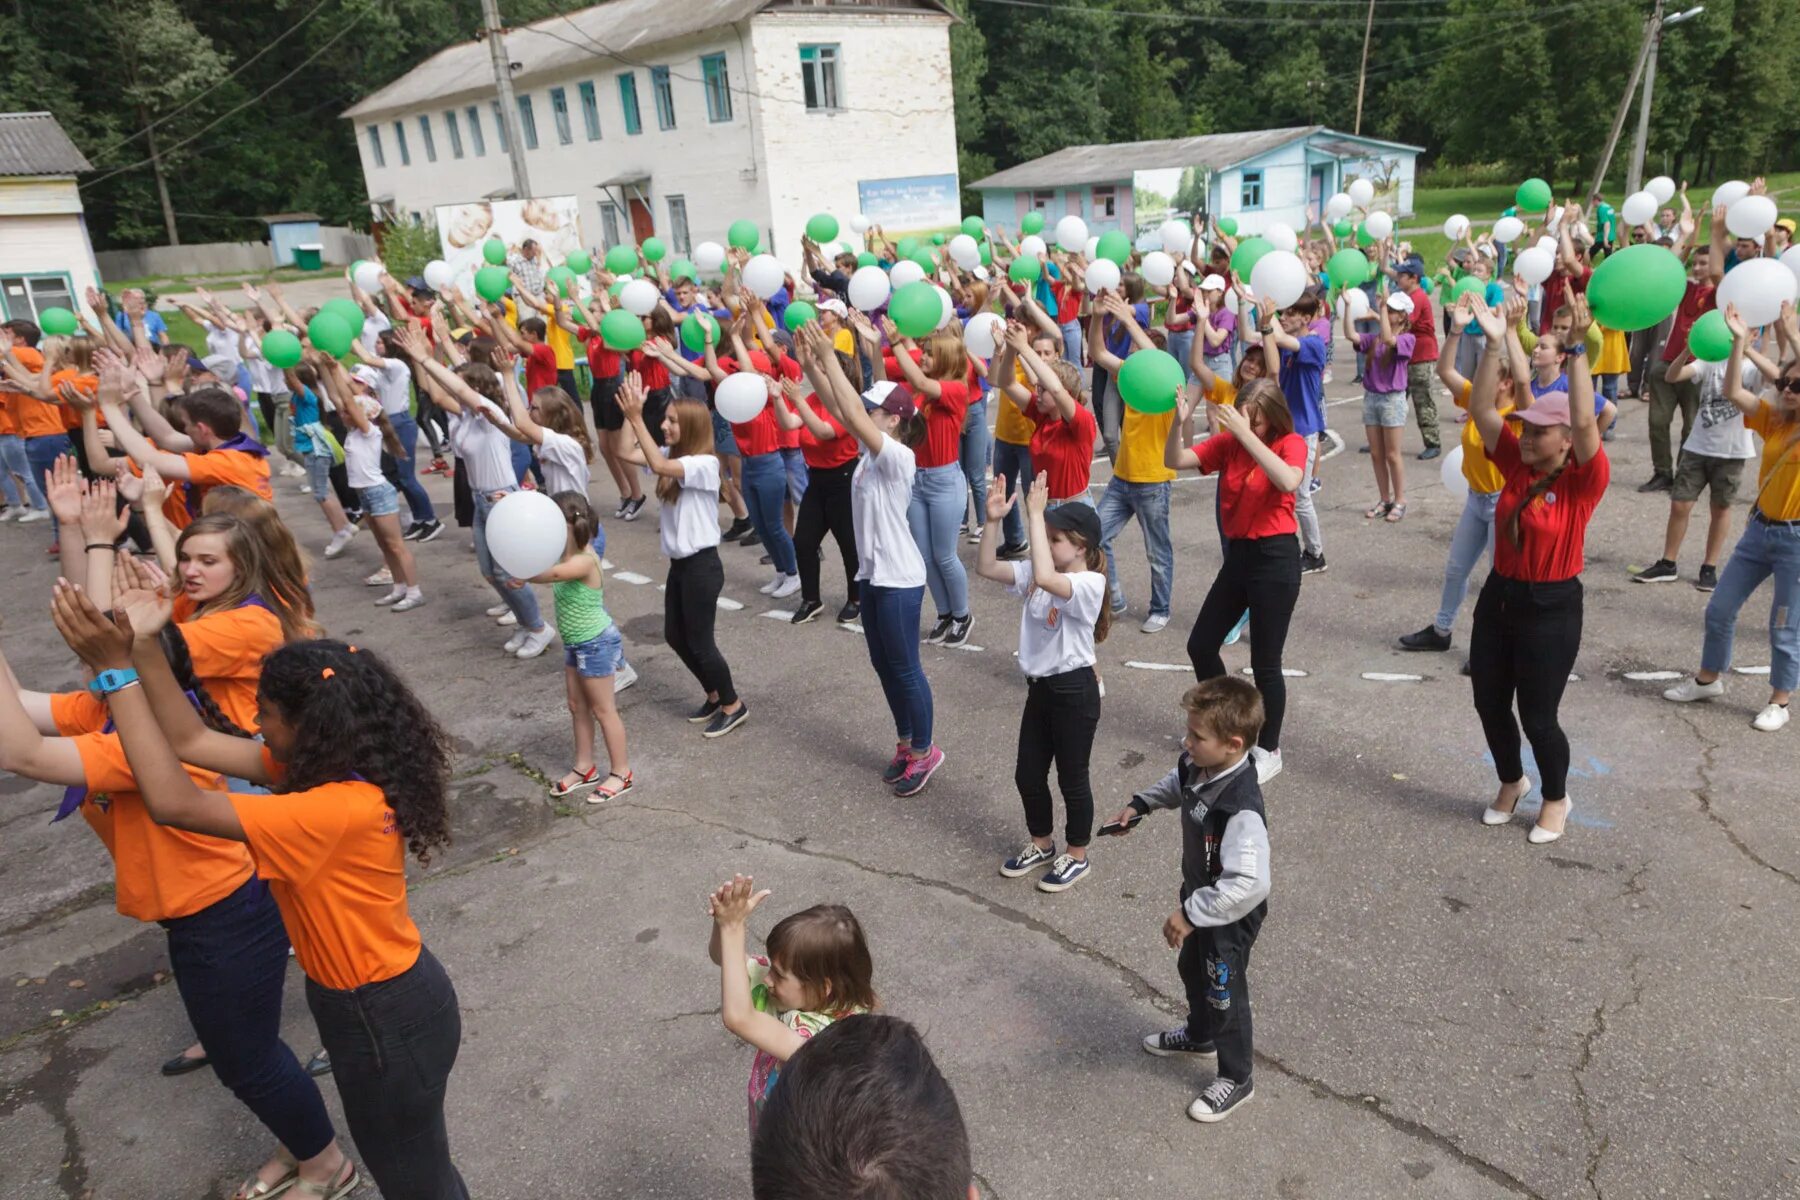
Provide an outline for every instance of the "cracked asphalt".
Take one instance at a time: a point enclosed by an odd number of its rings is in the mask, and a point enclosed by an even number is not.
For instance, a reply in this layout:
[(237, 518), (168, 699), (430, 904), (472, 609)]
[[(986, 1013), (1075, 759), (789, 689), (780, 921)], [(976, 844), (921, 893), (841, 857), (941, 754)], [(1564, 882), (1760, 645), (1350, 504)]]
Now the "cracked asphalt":
[[(505, 659), (462, 531), (419, 549), (429, 606), (405, 616), (374, 609), (359, 579), (379, 563), (368, 538), (314, 573), (321, 614), (333, 632), (393, 655), (459, 741), (455, 848), (415, 879), (414, 915), (461, 993), (466, 1034), (449, 1101), (458, 1162), (479, 1197), (748, 1195), (743, 1097), (750, 1054), (720, 1027), (702, 896), (735, 870), (775, 889), (754, 927), (820, 900), (848, 902), (869, 931), (883, 1006), (920, 1024), (966, 1109), (980, 1182), (990, 1196), (1377, 1198), (1791, 1197), (1798, 1194), (1800, 828), (1792, 819), (1800, 734), (1751, 731), (1767, 677), (1734, 674), (1725, 700), (1682, 710), (1623, 673), (1692, 667), (1704, 598), (1687, 586), (1636, 587), (1626, 569), (1656, 557), (1667, 500), (1633, 490), (1648, 473), (1643, 404), (1625, 401), (1612, 488), (1589, 537), (1586, 639), (1563, 712), (1575, 748), (1571, 831), (1552, 847), (1529, 847), (1523, 820), (1494, 831), (1476, 820), (1494, 785), (1460, 665), (1468, 608), (1450, 655), (1405, 656), (1388, 645), (1430, 618), (1456, 513), (1432, 465), (1411, 462), (1413, 513), (1397, 528), (1361, 520), (1372, 488), (1351, 403), (1330, 410), (1350, 448), (1325, 464), (1322, 501), (1330, 572), (1307, 579), (1291, 638), (1286, 772), (1267, 787), (1276, 885), (1251, 970), (1258, 1051), (1257, 1098), (1226, 1124), (1201, 1128), (1182, 1114), (1206, 1075), (1141, 1053), (1140, 1035), (1179, 1019), (1181, 987), (1158, 931), (1178, 888), (1178, 837), (1166, 818), (1098, 846), (1084, 886), (1052, 898), (994, 871), (1023, 831), (1011, 770), (1020, 703), (1014, 602), (974, 580), (977, 653), (926, 648), (947, 764), (922, 796), (898, 801), (878, 786), (889, 722), (859, 636), (823, 622), (797, 628), (768, 618), (753, 553), (729, 547), (720, 639), (754, 715), (743, 731), (711, 744), (678, 717), (693, 688), (661, 637), (656, 586), (610, 581), (607, 597), (644, 679), (622, 699), (638, 785), (610, 806), (556, 805), (541, 786), (569, 764), (557, 660)], [(54, 790), (0, 775), (0, 1194), (9, 1199), (222, 1196), (267, 1150), (264, 1135), (207, 1073), (164, 1080), (155, 1067), (190, 1040), (157, 932), (113, 912), (109, 863), (79, 822), (50, 827)], [(1165, 770), (1176, 753), (1183, 674), (1124, 664), (1185, 664), (1185, 635), (1218, 561), (1210, 483), (1177, 484), (1175, 625), (1153, 637), (1122, 621), (1100, 655), (1108, 691), (1093, 763), (1101, 813)], [(69, 687), (77, 676), (49, 625), (41, 530), (0, 528), (0, 640), (28, 686)], [(653, 522), (608, 524), (617, 569), (662, 578)], [(1740, 666), (1767, 664), (1765, 590), (1741, 620)], [(317, 510), (283, 480), (280, 503), (307, 545), (324, 541)], [(303, 1056), (316, 1046), (295, 969), (283, 1028)], [(1147, 594), (1139, 541), (1121, 538), (1129, 594)], [(827, 611), (841, 601), (841, 578), (826, 564)]]

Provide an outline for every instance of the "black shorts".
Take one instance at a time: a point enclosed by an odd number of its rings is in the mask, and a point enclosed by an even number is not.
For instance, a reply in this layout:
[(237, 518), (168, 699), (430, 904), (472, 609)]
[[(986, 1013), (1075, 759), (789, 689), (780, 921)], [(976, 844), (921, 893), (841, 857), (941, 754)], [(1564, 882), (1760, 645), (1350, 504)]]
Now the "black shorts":
[(610, 378), (595, 378), (590, 393), (590, 403), (596, 428), (603, 431), (618, 431), (624, 427), (624, 415), (616, 400), (622, 383), (622, 376), (616, 375)]
[(673, 387), (663, 387), (646, 392), (643, 417), (646, 426), (659, 446), (664, 445), (663, 423), (669, 407), (675, 398)]

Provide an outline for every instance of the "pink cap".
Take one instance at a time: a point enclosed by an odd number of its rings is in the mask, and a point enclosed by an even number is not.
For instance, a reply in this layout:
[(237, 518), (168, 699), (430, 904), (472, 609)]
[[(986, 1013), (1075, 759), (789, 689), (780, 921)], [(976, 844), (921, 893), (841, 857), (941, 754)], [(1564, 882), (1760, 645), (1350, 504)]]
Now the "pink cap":
[(1572, 425), (1569, 395), (1566, 391), (1557, 390), (1545, 393), (1535, 398), (1529, 407), (1513, 414), (1521, 421), (1540, 426)]

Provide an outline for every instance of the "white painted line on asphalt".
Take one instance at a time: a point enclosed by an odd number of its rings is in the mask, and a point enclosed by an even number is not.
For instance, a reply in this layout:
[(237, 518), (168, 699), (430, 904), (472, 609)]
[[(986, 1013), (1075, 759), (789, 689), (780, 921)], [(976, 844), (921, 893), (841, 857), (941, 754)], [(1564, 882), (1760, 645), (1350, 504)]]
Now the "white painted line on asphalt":
[[(1282, 672), (1283, 677), (1290, 678), (1304, 678), (1308, 677), (1308, 673), (1304, 670), (1283, 667)], [(1241, 669), (1240, 673), (1246, 676), (1252, 676), (1254, 672), (1254, 668), (1250, 667), (1245, 667)]]
[(791, 622), (795, 613), (791, 610), (765, 610), (760, 615), (773, 619)]
[(1750, 676), (1765, 676), (1770, 674), (1770, 665), (1761, 665), (1759, 666), (1737, 667), (1733, 668), (1734, 673)]
[(732, 599), (724, 597), (720, 597), (717, 601), (717, 606), (726, 611), (740, 611), (745, 607), (742, 603)]
[(602, 570), (614, 570), (614, 565), (611, 560), (603, 557), (601, 561)]
[(1415, 674), (1386, 672), (1362, 672), (1360, 677), (1364, 680), (1378, 682), (1419, 682), (1423, 680), (1423, 676)]
[(971, 652), (982, 652), (985, 648), (978, 645), (967, 643), (957, 646), (951, 646), (945, 645), (944, 648), (947, 649)]
[(1131, 660), (1123, 664), (1129, 668), (1154, 671), (1189, 672), (1193, 668), (1188, 664), (1177, 664)]
[(864, 633), (863, 627), (858, 622), (840, 622), (836, 624), (838, 628), (861, 635)]
[(1675, 671), (1640, 671), (1636, 672), (1624, 672), (1623, 678), (1630, 681), (1647, 682), (1656, 682), (1676, 680), (1684, 678), (1684, 673)]
[(614, 574), (614, 579), (620, 582), (636, 585), (646, 585), (652, 582), (650, 577), (627, 571), (619, 571)]
[(1568, 678), (1569, 682), (1581, 682), (1581, 676), (1575, 673), (1571, 673)]
[(1344, 451), (1347, 443), (1334, 431), (1327, 429), (1323, 435), (1333, 443), (1331, 449), (1318, 456), (1317, 461), (1326, 461)]

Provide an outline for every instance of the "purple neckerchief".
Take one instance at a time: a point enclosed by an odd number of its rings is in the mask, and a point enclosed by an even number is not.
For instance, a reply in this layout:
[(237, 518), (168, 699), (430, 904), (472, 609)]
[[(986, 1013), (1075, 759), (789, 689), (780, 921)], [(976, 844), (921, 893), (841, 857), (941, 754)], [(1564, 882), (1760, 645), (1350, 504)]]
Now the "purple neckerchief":
[[(241, 431), (214, 447), (212, 451), (238, 451), (262, 458), (269, 457), (269, 450), (252, 436)], [(185, 490), (185, 505), (190, 517), (199, 517), (203, 495), (190, 484)]]

